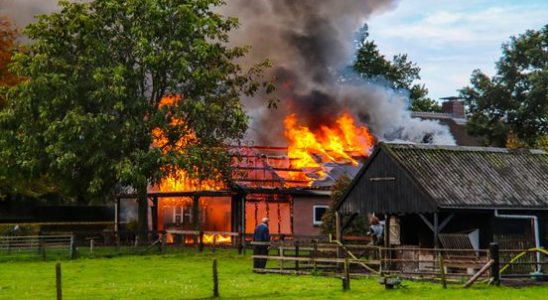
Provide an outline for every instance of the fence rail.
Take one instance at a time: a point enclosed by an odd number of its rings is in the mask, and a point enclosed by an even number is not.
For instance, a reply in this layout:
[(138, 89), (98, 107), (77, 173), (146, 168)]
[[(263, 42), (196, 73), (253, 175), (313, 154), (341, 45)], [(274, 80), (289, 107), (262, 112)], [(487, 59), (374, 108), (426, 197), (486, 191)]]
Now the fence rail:
[(41, 255), (45, 258), (48, 251), (54, 250), (64, 252), (71, 258), (74, 254), (74, 236), (70, 235), (33, 235), (31, 236), (0, 236), (0, 255), (14, 255), (20, 253), (24, 253)]
[[(546, 275), (534, 273), (539, 267), (548, 265), (548, 252), (543, 249), (501, 249), (496, 248), (484, 249), (439, 249), (404, 246), (387, 248), (368, 245), (344, 245), (340, 243), (303, 243), (288, 241), (275, 241), (273, 242), (252, 242), (251, 245), (257, 247), (269, 247), (268, 255), (254, 255), (253, 259), (267, 259), (271, 262), (267, 268), (253, 270), (263, 273), (298, 274), (310, 274), (319, 273), (337, 276), (343, 276), (343, 264), (347, 265), (353, 277), (380, 274), (384, 276), (396, 276), (417, 279), (424, 279), (461, 282), (465, 279), (469, 279), (465, 286), (469, 286), (478, 279), (490, 279), (498, 282), (502, 278), (526, 277), (531, 278), (532, 274), (537, 277), (546, 277)], [(543, 261), (537, 261), (534, 254), (540, 251), (543, 255)]]

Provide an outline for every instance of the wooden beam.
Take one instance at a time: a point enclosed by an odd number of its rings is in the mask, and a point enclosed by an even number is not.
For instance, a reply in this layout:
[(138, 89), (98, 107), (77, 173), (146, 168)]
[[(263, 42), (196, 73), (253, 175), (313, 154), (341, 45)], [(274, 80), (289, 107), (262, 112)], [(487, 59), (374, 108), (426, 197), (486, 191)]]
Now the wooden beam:
[(428, 227), (429, 227), (432, 232), (434, 231), (434, 227), (433, 226), (430, 222), (423, 214), (419, 214), (420, 217)]
[(389, 248), (390, 246), (390, 229), (391, 225), (390, 223), (391, 215), (387, 214), (385, 216), (384, 236), (384, 241), (385, 247)]
[(455, 213), (451, 213), (447, 218), (443, 220), (441, 224), (439, 226), (439, 232), (441, 232), (445, 227), (453, 218), (455, 215)]
[(373, 177), (369, 178), (369, 181), (373, 182), (380, 181), (394, 181), (397, 179), (394, 177)]
[(487, 264), (485, 265), (475, 274), (464, 284), (463, 288), (467, 288), (471, 286), (476, 280), (492, 266), (495, 262), (493, 259), (489, 260)]
[(353, 213), (347, 220), (343, 225), (341, 228), (341, 231), (344, 232), (344, 231), (351, 223), (356, 217), (359, 214), (357, 213)]
[(340, 224), (341, 226), (340, 215), (338, 212), (335, 212), (335, 231), (336, 239), (337, 241), (341, 241), (341, 238), (342, 234)]

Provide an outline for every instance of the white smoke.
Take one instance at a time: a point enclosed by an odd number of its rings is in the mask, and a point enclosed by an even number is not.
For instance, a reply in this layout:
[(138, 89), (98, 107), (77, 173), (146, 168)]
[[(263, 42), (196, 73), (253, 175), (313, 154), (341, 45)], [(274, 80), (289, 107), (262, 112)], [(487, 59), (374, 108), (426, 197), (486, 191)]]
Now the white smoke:
[(36, 16), (44, 14), (48, 14), (57, 10), (58, 10), (58, 0), (0, 0), (0, 15), (4, 15), (8, 17), (13, 20), (14, 24), (19, 28), (23, 28), (30, 23), (34, 22)]

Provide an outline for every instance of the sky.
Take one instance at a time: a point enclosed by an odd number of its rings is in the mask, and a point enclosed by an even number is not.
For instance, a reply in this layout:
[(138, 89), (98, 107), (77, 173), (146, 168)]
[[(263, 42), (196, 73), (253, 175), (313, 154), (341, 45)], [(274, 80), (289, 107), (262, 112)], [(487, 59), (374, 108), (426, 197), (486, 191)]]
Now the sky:
[(421, 69), (421, 80), (430, 91), (430, 97), (434, 99), (458, 94), (457, 90), (469, 84), (470, 75), (474, 69), (479, 69), (491, 76), (495, 74), (495, 62), (502, 56), (501, 43), (509, 41), (509, 37), (523, 33), (529, 29), (539, 30), (543, 25), (548, 23), (548, 1), (536, 0), (493, 1), (403, 0), (391, 10), (372, 16), (368, 21), (370, 36), (376, 43), (382, 53), (389, 57), (399, 53), (407, 53), (410, 60), (416, 63)]
[[(382, 53), (389, 57), (399, 53), (407, 53), (410, 60), (416, 63), (422, 69), (421, 73), (422, 81), (430, 91), (430, 97), (437, 99), (458, 94), (457, 90), (469, 84), (469, 79), (473, 70), (478, 68), (491, 76), (495, 74), (495, 62), (501, 57), (501, 44), (508, 41), (510, 36), (518, 35), (529, 29), (539, 29), (548, 22), (548, 0), (476, 0), (472, 1), (454, 0), (400, 0), (392, 9), (376, 13), (368, 20), (370, 36), (376, 43)], [(32, 15), (53, 10), (57, 0), (0, 0), (0, 9), (17, 7), (16, 11), (10, 9), (9, 14), (15, 14), (16, 19), (28, 22), (32, 20)]]

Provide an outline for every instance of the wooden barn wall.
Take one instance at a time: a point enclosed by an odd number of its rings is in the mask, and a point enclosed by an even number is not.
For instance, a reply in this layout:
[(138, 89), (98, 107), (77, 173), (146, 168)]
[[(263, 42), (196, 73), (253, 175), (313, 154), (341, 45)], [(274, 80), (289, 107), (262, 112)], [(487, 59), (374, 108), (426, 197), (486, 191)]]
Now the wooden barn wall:
[[(349, 193), (344, 203), (340, 208), (341, 213), (352, 213), (357, 212), (362, 213), (373, 212), (383, 214), (417, 213), (430, 212), (435, 210), (432, 204), (426, 200), (416, 185), (400, 167), (385, 152), (381, 150), (371, 160), (365, 172), (358, 180)], [(389, 180), (392, 176), (395, 180)]]
[[(501, 248), (511, 248), (508, 243), (515, 243), (517, 247), (533, 247), (534, 245), (534, 237), (531, 220), (522, 219), (511, 219), (495, 218), (494, 212), (490, 210), (484, 211), (458, 211), (441, 233), (459, 233), (468, 232), (475, 229), (479, 229), (480, 241), (480, 248), (485, 249), (489, 248), (489, 243), (494, 241), (499, 242)], [(401, 243), (404, 245), (414, 245), (427, 248), (433, 247), (433, 233), (421, 219), (417, 214), (400, 216)], [(535, 215), (539, 217), (540, 237), (540, 242), (542, 247), (548, 246), (548, 213), (543, 212), (525, 211), (515, 211), (511, 212), (505, 211), (505, 213), (512, 214), (516, 214)], [(452, 211), (439, 213), (439, 218), (441, 222), (452, 213)], [(432, 214), (424, 214), (432, 222), (433, 219)], [(527, 246), (522, 245), (524, 241), (528, 242)]]

